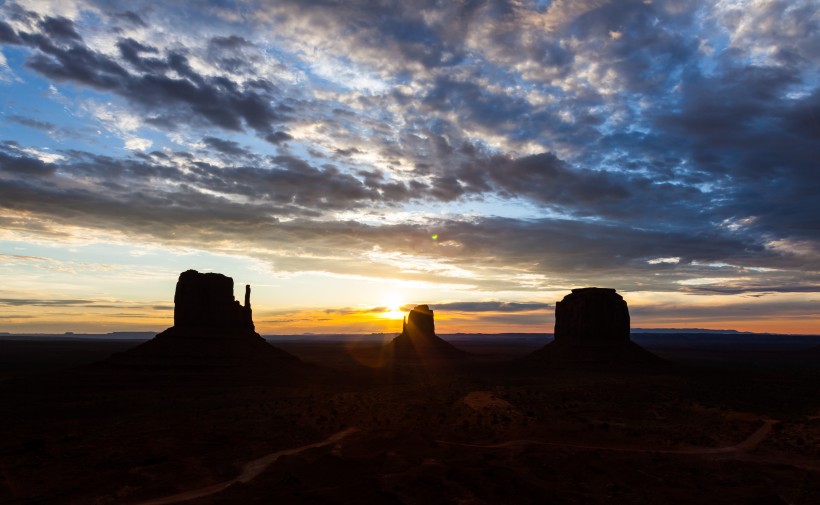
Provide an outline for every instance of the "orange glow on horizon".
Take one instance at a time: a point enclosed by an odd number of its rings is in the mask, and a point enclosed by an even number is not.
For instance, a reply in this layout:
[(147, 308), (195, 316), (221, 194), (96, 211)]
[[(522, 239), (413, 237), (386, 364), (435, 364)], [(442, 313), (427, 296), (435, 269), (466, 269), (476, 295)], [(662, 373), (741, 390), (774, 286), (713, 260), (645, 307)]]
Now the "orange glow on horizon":
[[(173, 325), (173, 309), (167, 305), (162, 307), (146, 305), (137, 307), (18, 307), (9, 308), (0, 317), (0, 331), (19, 334), (32, 333), (105, 333), (117, 331), (161, 331)], [(407, 313), (407, 305), (397, 298), (388, 298), (377, 307), (367, 307), (331, 309), (308, 308), (284, 310), (272, 310), (263, 308), (258, 305), (254, 307), (254, 321), (259, 334), (277, 334), (330, 333), (365, 334), (374, 333), (397, 334), (401, 332), (401, 320)], [(674, 318), (674, 308), (671, 316), (640, 317), (633, 314), (632, 328), (691, 328), (762, 333), (820, 335), (819, 318), (798, 316), (794, 314), (762, 314), (744, 319), (711, 313), (681, 315)], [(508, 313), (492, 311), (480, 312), (450, 311), (436, 308), (436, 303), (429, 303), (436, 315), (436, 331), (441, 334), (454, 333), (552, 333), (554, 324), (554, 313), (547, 310)]]

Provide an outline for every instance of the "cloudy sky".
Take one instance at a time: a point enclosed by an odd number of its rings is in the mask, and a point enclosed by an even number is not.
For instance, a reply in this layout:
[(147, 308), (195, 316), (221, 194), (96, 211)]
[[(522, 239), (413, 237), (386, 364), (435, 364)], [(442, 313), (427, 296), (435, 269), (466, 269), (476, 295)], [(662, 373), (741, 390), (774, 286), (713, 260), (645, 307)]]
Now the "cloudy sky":
[(575, 286), (614, 286), (628, 300), (634, 327), (692, 327), (820, 334), (820, 15), (814, 0), (736, 1), (596, 0), (400, 1), (315, 0), (180, 2), (76, 0), (0, 1), (0, 332), (161, 330), (172, 324), (173, 288), (179, 273), (190, 268), (232, 275), (237, 285), (252, 284), (256, 327), (263, 333), (398, 331), (406, 304), (427, 303), (437, 310), (438, 331), (552, 331), (554, 303)]

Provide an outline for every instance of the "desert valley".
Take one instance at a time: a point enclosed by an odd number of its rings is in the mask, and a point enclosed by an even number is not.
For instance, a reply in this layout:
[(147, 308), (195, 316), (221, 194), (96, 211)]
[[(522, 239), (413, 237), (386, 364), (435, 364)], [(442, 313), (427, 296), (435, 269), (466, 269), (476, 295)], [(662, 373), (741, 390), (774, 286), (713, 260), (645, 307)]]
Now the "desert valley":
[(627, 303), (613, 289), (577, 288), (557, 305), (555, 334), (435, 335), (434, 309), (421, 304), (409, 312), (400, 335), (329, 335), (260, 337), (254, 330), (248, 287), (244, 306), (234, 300), (231, 278), (188, 271), (177, 282), (175, 325), (152, 339), (5, 337), (0, 340), (2, 421), (0, 503), (149, 504), (178, 503), (383, 503), (387, 504), (686, 503), (813, 504), (820, 496), (820, 338), (765, 335), (630, 333)]

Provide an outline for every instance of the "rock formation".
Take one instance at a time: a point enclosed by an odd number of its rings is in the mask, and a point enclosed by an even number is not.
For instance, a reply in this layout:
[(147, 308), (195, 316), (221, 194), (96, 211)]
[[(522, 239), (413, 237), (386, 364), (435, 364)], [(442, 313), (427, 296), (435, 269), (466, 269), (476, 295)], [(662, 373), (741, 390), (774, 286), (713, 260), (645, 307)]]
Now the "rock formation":
[(454, 359), (467, 357), (468, 353), (458, 349), (435, 334), (434, 312), (426, 305), (416, 305), (408, 314), (403, 322), (402, 333), (388, 344), (388, 355), (398, 360), (413, 359)]
[(590, 287), (575, 289), (556, 304), (555, 315), (554, 341), (534, 352), (526, 360), (530, 362), (548, 362), (552, 365), (561, 366), (576, 366), (586, 364), (598, 366), (608, 364), (618, 365), (659, 364), (661, 360), (630, 340), (630, 319), (626, 301), (614, 289)]
[(233, 279), (218, 273), (200, 273), (194, 270), (189, 270), (180, 274), (176, 287), (174, 302), (174, 327), (179, 328), (195, 329), (199, 328), (247, 331), (254, 331), (250, 301), (250, 285), (246, 285), (244, 306), (234, 299)]
[(628, 342), (630, 338), (630, 319), (626, 301), (618, 294), (614, 288), (584, 288), (572, 289), (571, 294), (565, 296), (562, 301), (556, 303), (554, 335), (555, 341), (600, 342)]
[(189, 270), (180, 274), (175, 293), (174, 325), (159, 334), (153, 339), (130, 350), (112, 357), (111, 361), (121, 364), (145, 367), (198, 367), (203, 369), (257, 367), (277, 368), (284, 364), (302, 364), (298, 358), (268, 343), (256, 332), (252, 317), (249, 284), (245, 289), (245, 301), (244, 306), (234, 299), (232, 278), (216, 273), (200, 273), (194, 270)]

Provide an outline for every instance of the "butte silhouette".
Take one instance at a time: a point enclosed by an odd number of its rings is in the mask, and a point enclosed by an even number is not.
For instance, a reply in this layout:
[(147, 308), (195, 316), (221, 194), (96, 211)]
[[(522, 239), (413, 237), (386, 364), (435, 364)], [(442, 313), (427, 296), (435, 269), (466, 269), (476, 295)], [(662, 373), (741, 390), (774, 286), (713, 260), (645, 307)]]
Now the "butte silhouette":
[(467, 358), (470, 354), (458, 349), (435, 334), (434, 312), (426, 305), (416, 305), (408, 314), (403, 323), (402, 333), (385, 346), (385, 354), (398, 361), (407, 360), (450, 360)]
[(114, 355), (109, 361), (113, 364), (150, 368), (163, 367), (192, 369), (199, 368), (206, 370), (232, 368), (278, 369), (303, 365), (298, 358), (270, 344), (255, 331), (250, 300), (250, 286), (246, 285), (244, 306), (234, 299), (232, 278), (218, 273), (200, 273), (194, 270), (189, 270), (180, 274), (175, 291), (174, 325), (159, 334), (153, 339), (125, 352)]
[(529, 355), (526, 360), (532, 363), (547, 363), (551, 366), (564, 366), (571, 367), (580, 366), (661, 364), (662, 360), (630, 340), (630, 317), (626, 301), (614, 289), (590, 287), (574, 289), (560, 301), (556, 303), (555, 316), (554, 341)]

